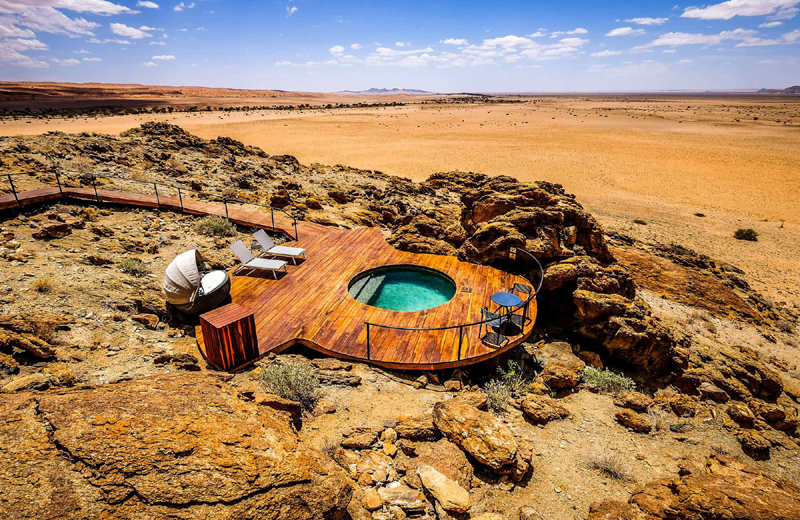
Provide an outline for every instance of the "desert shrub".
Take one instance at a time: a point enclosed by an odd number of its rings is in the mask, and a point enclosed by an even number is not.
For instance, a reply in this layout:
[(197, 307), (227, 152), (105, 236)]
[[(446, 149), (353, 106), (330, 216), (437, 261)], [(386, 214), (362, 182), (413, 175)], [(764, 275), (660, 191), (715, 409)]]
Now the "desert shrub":
[(706, 215), (703, 213), (699, 212), (694, 214), (697, 217), (704, 218)]
[(118, 263), (120, 271), (135, 277), (145, 277), (149, 272), (149, 268), (142, 260), (134, 258), (127, 258)]
[(588, 366), (583, 369), (581, 376), (583, 382), (597, 387), (600, 391), (618, 394), (635, 389), (636, 385), (633, 380), (621, 374), (616, 373), (607, 369), (600, 369)]
[(317, 374), (311, 365), (304, 363), (289, 363), (287, 364), (274, 364), (262, 369), (259, 379), (262, 386), (266, 391), (287, 399), (299, 402), (305, 410), (313, 409), (319, 397), (320, 389), (320, 384)]
[(176, 173), (186, 173), (188, 170), (184, 163), (173, 155), (165, 162), (165, 167), (170, 170)]
[(778, 320), (775, 325), (778, 330), (785, 333), (789, 334), (794, 332), (794, 327), (789, 321), (785, 320)]
[(230, 187), (226, 187), (221, 190), (221, 195), (226, 198), (229, 199), (236, 199), (238, 195), (238, 191), (234, 188)]
[(90, 332), (89, 337), (89, 341), (92, 346), (101, 346), (105, 344), (107, 339), (105, 331), (99, 328), (95, 328)]
[(48, 276), (38, 278), (34, 281), (32, 286), (34, 290), (40, 293), (47, 293), (51, 292), (54, 288), (55, 284), (52, 278)]
[(606, 476), (615, 480), (624, 481), (630, 480), (630, 472), (627, 464), (620, 454), (606, 449), (600, 449), (590, 452), (586, 457), (585, 462), (589, 468), (599, 472)]
[(691, 254), (692, 251), (688, 248), (685, 247), (674, 243), (669, 246), (669, 251), (670, 251), (675, 254), (682, 255), (687, 255)]
[(196, 225), (196, 231), (202, 235), (222, 237), (235, 235), (235, 227), (229, 220), (223, 217), (214, 215), (210, 215), (201, 219)]
[(754, 242), (758, 240), (758, 233), (754, 230), (750, 228), (744, 229), (737, 229), (734, 234), (734, 236), (737, 240), (752, 241)]
[(55, 322), (46, 320), (36, 320), (32, 325), (33, 331), (36, 336), (41, 339), (49, 343), (53, 343), (56, 330), (57, 326)]
[(506, 408), (507, 403), (511, 396), (508, 386), (501, 380), (497, 379), (493, 379), (484, 386), (484, 391), (487, 397), (487, 405), (490, 410), (496, 413), (503, 412)]
[(340, 436), (333, 435), (329, 435), (323, 439), (320, 447), (320, 451), (325, 454), (332, 458), (335, 454), (337, 450), (340, 445), (342, 440)]
[(633, 223), (640, 225), (647, 225), (647, 223), (645, 220), (639, 219), (635, 219), (634, 218)]
[(502, 367), (498, 367), (498, 371), (499, 377), (490, 381), (484, 386), (484, 390), (487, 395), (487, 406), (494, 412), (501, 412), (505, 410), (510, 397), (519, 398), (526, 394), (533, 378), (536, 373), (522, 365), (517, 363), (512, 360), (508, 362), (508, 369), (504, 371)]

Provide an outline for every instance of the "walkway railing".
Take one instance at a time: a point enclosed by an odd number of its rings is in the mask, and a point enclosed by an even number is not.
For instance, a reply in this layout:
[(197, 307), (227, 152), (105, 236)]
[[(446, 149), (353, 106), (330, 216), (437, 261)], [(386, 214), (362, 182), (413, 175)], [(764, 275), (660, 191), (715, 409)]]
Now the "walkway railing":
[[(63, 189), (70, 187), (63, 178), (73, 174), (83, 177), (80, 181), (93, 187), (96, 202), (102, 202), (98, 190), (98, 179), (108, 179), (136, 183), (151, 189), (155, 197), (157, 208), (171, 206), (170, 204), (162, 204), (162, 200), (170, 199), (164, 196), (167, 190), (177, 190), (177, 203), (175, 207), (185, 212), (184, 195), (199, 195), (192, 198), (196, 200), (212, 200), (220, 201), (224, 206), (226, 218), (230, 219), (229, 212), (229, 204), (250, 205), (269, 210), (273, 229), (277, 229), (275, 222), (275, 212), (284, 214), (289, 219), (294, 230), (294, 239), (299, 241), (297, 218), (281, 208), (265, 205), (192, 189), (186, 187), (153, 181), (123, 177), (109, 174), (57, 168), (54, 172), (56, 185), (63, 196), (70, 196), (69, 192), (65, 193)], [(18, 196), (20, 192), (14, 182), (14, 177), (37, 175), (43, 172), (35, 171), (1, 175), (8, 183), (18, 206), (22, 206)], [(48, 182), (38, 177), (39, 182)]]
[[(510, 316), (522, 309), (522, 317), (519, 335), (525, 335), (526, 326), (533, 327), (534, 320), (528, 318), (528, 311), (530, 304), (536, 297), (541, 289), (544, 278), (544, 268), (536, 257), (531, 253), (521, 248), (511, 248), (510, 259), (517, 265), (523, 264), (523, 268), (518, 270), (516, 274), (525, 280), (531, 288), (531, 293), (519, 304), (499, 316), (500, 323), (510, 323)], [(372, 328), (407, 331), (414, 333), (425, 333), (429, 332), (442, 333), (458, 330), (458, 360), (462, 360), (465, 329), (485, 326), (489, 327), (489, 323), (498, 321), (497, 316), (479, 321), (468, 323), (435, 327), (403, 327), (366, 322), (367, 360), (371, 359), (372, 341)], [(531, 283), (530, 270), (527, 265), (535, 266), (538, 276), (538, 280), (536, 284)]]

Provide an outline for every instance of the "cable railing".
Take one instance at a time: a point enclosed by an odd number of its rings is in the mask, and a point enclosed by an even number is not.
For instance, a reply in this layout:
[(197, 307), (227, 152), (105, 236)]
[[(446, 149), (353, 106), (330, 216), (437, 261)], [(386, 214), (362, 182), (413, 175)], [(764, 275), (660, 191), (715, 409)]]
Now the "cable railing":
[[(277, 229), (275, 221), (275, 215), (276, 211), (283, 214), (289, 219), (294, 230), (294, 239), (299, 240), (298, 225), (297, 227), (298, 218), (281, 208), (275, 207), (201, 191), (190, 188), (155, 181), (123, 177), (110, 174), (58, 168), (53, 171), (56, 183), (60, 193), (65, 196), (71, 196), (68, 190), (65, 194), (64, 189), (72, 187), (62, 177), (68, 177), (72, 175), (89, 176), (80, 181), (90, 185), (94, 192), (95, 200), (99, 203), (101, 199), (98, 187), (98, 179), (108, 179), (136, 183), (151, 188), (156, 200), (156, 207), (172, 207), (179, 208), (182, 212), (193, 210), (184, 206), (184, 195), (190, 195), (197, 194), (195, 200), (215, 200), (223, 203), (226, 218), (230, 219), (229, 205), (250, 205), (269, 210), (273, 230)], [(8, 182), (18, 206), (22, 206), (18, 194), (23, 192), (17, 190), (12, 177), (37, 175), (42, 172), (21, 172), (2, 175)], [(177, 191), (177, 204), (169, 204), (169, 197), (165, 197), (165, 192), (170, 189)]]
[[(406, 327), (374, 323), (366, 321), (367, 360), (372, 360), (372, 342), (371, 333), (373, 328), (406, 331), (413, 333), (444, 332), (458, 330), (458, 341), (457, 360), (461, 361), (463, 354), (463, 349), (465, 330), (477, 326), (480, 330), (484, 325), (488, 327), (492, 324), (504, 324), (513, 322), (512, 316), (521, 316), (519, 335), (525, 335), (526, 326), (533, 327), (534, 321), (528, 318), (528, 312), (530, 304), (535, 299), (543, 284), (544, 276), (544, 268), (536, 257), (531, 253), (521, 248), (512, 247), (509, 254), (510, 260), (520, 262), (524, 258), (533, 263), (538, 271), (538, 283), (534, 284), (530, 282), (530, 277), (520, 273), (516, 274), (528, 283), (531, 291), (521, 303), (508, 308), (505, 312), (500, 314), (499, 318), (495, 316), (478, 321), (468, 323), (431, 327)], [(522, 314), (515, 314), (521, 310)]]

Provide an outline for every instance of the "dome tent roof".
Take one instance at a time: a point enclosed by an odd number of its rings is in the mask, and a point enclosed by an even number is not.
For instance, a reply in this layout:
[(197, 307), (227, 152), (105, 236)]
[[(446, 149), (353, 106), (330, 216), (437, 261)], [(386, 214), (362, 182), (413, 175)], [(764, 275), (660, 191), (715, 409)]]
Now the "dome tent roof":
[(202, 277), (199, 266), (203, 264), (203, 260), (200, 254), (196, 249), (192, 249), (177, 256), (167, 267), (163, 286), (167, 301), (175, 305), (185, 304), (193, 301), (201, 284)]

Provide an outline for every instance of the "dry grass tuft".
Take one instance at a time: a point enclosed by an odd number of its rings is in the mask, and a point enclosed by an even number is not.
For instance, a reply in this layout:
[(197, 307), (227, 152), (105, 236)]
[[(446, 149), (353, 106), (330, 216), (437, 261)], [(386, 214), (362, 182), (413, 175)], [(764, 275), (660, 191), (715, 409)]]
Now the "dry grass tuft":
[(627, 481), (631, 480), (630, 469), (627, 463), (619, 453), (603, 448), (590, 452), (585, 458), (585, 462), (589, 468), (599, 472), (609, 478), (620, 481)]
[(145, 277), (149, 272), (149, 268), (142, 260), (134, 258), (127, 258), (118, 263), (120, 271), (135, 277)]
[(55, 283), (52, 277), (47, 276), (38, 278), (33, 282), (32, 286), (34, 290), (40, 293), (49, 293), (53, 291), (55, 286)]

